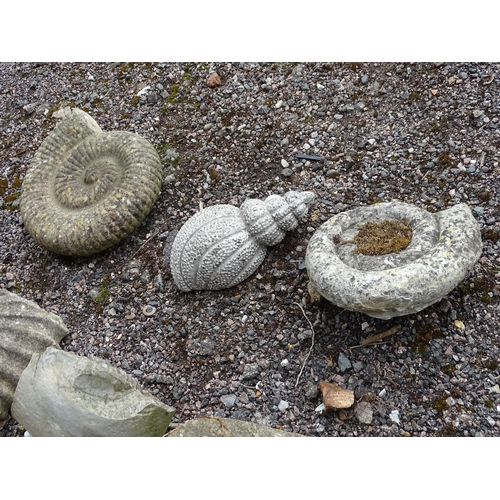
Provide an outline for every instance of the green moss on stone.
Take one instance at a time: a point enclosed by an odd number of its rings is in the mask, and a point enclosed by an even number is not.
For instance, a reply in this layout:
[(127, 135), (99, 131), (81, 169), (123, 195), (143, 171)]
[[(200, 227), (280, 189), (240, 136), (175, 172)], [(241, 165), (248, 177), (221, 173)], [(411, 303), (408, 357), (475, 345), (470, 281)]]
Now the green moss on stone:
[(374, 222), (370, 221), (361, 226), (353, 240), (346, 241), (342, 243), (354, 243), (356, 246), (355, 253), (367, 255), (385, 255), (391, 253), (397, 253), (405, 249), (411, 241), (412, 235), (412, 231), (408, 222), (403, 220), (386, 220), (379, 222)]

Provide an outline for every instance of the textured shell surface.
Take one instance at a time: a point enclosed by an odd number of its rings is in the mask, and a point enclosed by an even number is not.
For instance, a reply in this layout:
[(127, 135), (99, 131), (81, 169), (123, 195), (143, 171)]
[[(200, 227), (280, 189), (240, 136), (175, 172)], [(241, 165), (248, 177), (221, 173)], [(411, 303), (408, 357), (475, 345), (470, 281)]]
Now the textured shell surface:
[(266, 257), (266, 246), (277, 245), (289, 230), (296, 228), (301, 217), (305, 215), (314, 198), (314, 194), (310, 192), (296, 193), (291, 191), (283, 196), (271, 195), (265, 200), (249, 199), (242, 204), (241, 209), (231, 205), (217, 205), (205, 208), (189, 219), (182, 227), (173, 242), (170, 257), (171, 270), (176, 285), (183, 291), (208, 289), (215, 290), (232, 287), (252, 275)]
[(57, 347), (61, 339), (69, 333), (61, 318), (44, 310), (34, 303), (5, 290), (0, 290), (0, 420), (7, 418), (17, 384), (22, 373), (27, 366), (33, 354), (41, 353), (49, 346)]
[(121, 240), (134, 231), (149, 213), (159, 194), (162, 181), (162, 166), (158, 155), (152, 145), (145, 139), (134, 133), (122, 131), (103, 132), (93, 118), (83, 111), (75, 108), (55, 128), (43, 142), (35, 155), (23, 182), (20, 200), (20, 209), (25, 227), (37, 243), (53, 252), (64, 255), (89, 255), (103, 251)]

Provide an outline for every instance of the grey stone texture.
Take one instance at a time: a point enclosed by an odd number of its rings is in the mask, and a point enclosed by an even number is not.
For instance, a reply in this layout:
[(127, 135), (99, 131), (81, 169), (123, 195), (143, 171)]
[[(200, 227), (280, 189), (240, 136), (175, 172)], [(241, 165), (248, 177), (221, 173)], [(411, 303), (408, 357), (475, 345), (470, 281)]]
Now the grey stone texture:
[(185, 422), (169, 433), (167, 437), (304, 437), (302, 435), (288, 432), (258, 424), (235, 419), (211, 417), (204, 417)]
[(141, 389), (137, 380), (122, 370), (101, 359), (83, 357), (50, 347), (43, 353), (34, 355), (19, 380), (11, 409), (12, 416), (34, 437), (66, 437), (70, 436), (91, 437), (143, 437), (164, 435), (174, 414), (175, 410)]
[[(482, 244), (479, 226), (466, 204), (460, 204), (434, 214), (430, 213), (415, 206), (396, 201), (358, 208), (336, 215), (317, 229), (308, 245), (305, 262), (310, 282), (310, 288), (338, 306), (351, 311), (359, 311), (373, 317), (384, 319), (415, 313), (442, 299), (465, 278), (468, 271), (481, 256)], [(355, 254), (353, 245), (342, 243), (353, 239), (360, 225), (370, 221), (392, 220), (406, 220), (412, 228), (412, 239), (407, 248), (398, 253), (374, 256)]]
[(207, 289), (214, 290), (232, 287), (249, 277), (260, 265), (266, 256), (266, 247), (278, 244), (284, 237), (286, 232), (296, 228), (301, 218), (306, 214), (315, 196), (312, 192), (295, 192), (291, 191), (282, 196), (272, 195), (263, 200), (247, 199), (240, 208), (230, 205), (217, 205), (205, 208), (189, 219), (178, 232), (171, 248), (170, 259), (171, 270), (176, 285), (183, 291)]
[(134, 133), (122, 131), (103, 132), (95, 121), (85, 111), (75, 108), (55, 128), (43, 142), (35, 155), (23, 182), (20, 200), (20, 210), (26, 229), (38, 244), (57, 254), (85, 256), (100, 252), (114, 245), (135, 230), (149, 213), (159, 194), (162, 182), (162, 166), (157, 152), (147, 140)]
[(67, 335), (68, 331), (61, 318), (40, 308), (36, 303), (27, 300), (8, 291), (0, 289), (0, 421), (7, 418), (8, 414), (19, 379), (22, 373), (28, 365), (33, 354), (40, 354), (49, 346), (57, 347), (62, 338)]

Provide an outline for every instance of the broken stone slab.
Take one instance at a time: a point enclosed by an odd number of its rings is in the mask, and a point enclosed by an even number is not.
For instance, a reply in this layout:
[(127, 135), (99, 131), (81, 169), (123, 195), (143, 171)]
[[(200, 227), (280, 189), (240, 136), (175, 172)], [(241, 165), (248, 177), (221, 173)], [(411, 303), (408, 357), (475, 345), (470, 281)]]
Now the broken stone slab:
[(202, 417), (182, 423), (175, 429), (169, 433), (167, 437), (305, 437), (299, 434), (288, 432), (258, 424), (229, 418), (206, 417)]
[(33, 354), (41, 354), (48, 346), (57, 347), (62, 338), (68, 334), (68, 330), (61, 318), (54, 314), (44, 310), (35, 303), (5, 290), (0, 290), (0, 421), (7, 419), (8, 414), (19, 379), (22, 373), (28, 365)]
[(11, 409), (11, 414), (32, 436), (39, 437), (75, 436), (86, 437), (113, 437), (164, 436), (176, 409), (166, 405), (150, 394), (142, 390), (137, 380), (122, 370), (101, 359), (83, 357), (50, 347), (42, 354), (35, 354), (19, 379)]
[[(373, 317), (384, 319), (415, 313), (442, 299), (466, 277), (468, 271), (481, 256), (482, 244), (479, 226), (466, 204), (460, 204), (434, 214), (409, 204), (394, 201), (358, 208), (338, 214), (318, 228), (311, 238), (306, 253), (305, 262), (310, 282), (309, 288), (312, 296), (319, 294), (338, 306), (351, 311), (359, 311)], [(361, 225), (369, 221), (379, 222), (385, 220), (406, 220), (412, 229), (411, 243), (404, 250), (383, 255), (364, 255), (356, 252), (352, 241)]]

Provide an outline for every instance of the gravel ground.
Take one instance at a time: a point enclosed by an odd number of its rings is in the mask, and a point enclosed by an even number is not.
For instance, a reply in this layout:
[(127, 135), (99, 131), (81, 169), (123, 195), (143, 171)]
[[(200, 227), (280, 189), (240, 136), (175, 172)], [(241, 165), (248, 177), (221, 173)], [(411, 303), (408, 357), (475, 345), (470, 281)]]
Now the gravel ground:
[[(499, 241), (500, 64), (474, 63), (227, 63), (103, 64), (0, 63), (0, 286), (33, 301), (62, 317), (71, 333), (60, 343), (64, 350), (104, 359), (134, 375), (155, 397), (176, 408), (175, 424), (201, 416), (233, 417), (311, 436), (499, 436), (500, 432)], [(341, 309), (326, 301), (310, 302), (304, 258), (309, 237), (319, 225), (341, 211), (395, 198), (435, 212), (458, 203), (468, 203), (481, 227), (484, 252), (465, 280), (445, 298), (420, 313), (385, 321)], [(103, 253), (87, 258), (59, 257), (38, 246), (24, 230), (17, 206), (21, 184), (35, 152), (55, 125), (58, 110), (70, 104), (86, 110), (103, 129), (138, 132), (155, 146), (164, 164), (164, 187), (149, 217), (130, 237)], [(176, 231), (203, 205), (240, 204), (248, 197), (262, 198), (289, 190), (314, 190), (317, 198), (301, 225), (270, 251), (256, 274), (234, 288), (218, 292), (180, 292), (173, 282), (166, 256)], [(354, 408), (323, 414), (316, 410), (322, 399), (316, 385), (325, 380), (355, 391)], [(402, 332), (377, 345), (356, 348), (366, 337), (400, 324)], [(0, 428), (0, 436), (23, 436), (23, 428), (11, 418)], [(206, 80), (214, 70), (221, 76), (221, 86), (210, 88)], [(322, 157), (320, 161), (298, 160), (297, 153)]]

